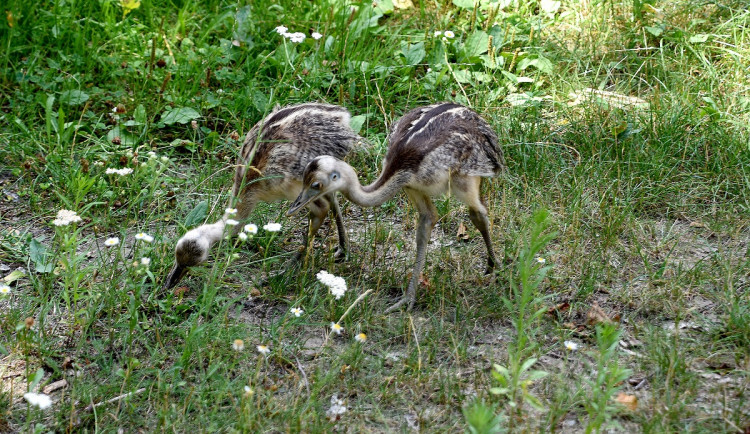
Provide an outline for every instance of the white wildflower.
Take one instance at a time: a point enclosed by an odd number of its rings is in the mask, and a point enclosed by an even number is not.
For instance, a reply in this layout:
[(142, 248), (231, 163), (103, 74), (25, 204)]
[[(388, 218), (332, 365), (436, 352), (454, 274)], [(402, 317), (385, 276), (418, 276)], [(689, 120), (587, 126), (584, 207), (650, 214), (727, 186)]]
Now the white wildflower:
[(244, 396), (247, 397), (251, 397), (254, 393), (254, 392), (248, 385), (244, 386)]
[(367, 339), (367, 337), (365, 333), (360, 333), (355, 336), (355, 340), (360, 343), (364, 343)]
[(453, 39), (455, 37), (455, 33), (452, 31), (448, 30), (443, 33), (445, 37), (449, 39)]
[(332, 332), (338, 334), (336, 335), (341, 335), (344, 329), (339, 323), (334, 323), (332, 322), (330, 327)]
[(235, 226), (239, 224), (239, 221), (238, 221), (234, 219), (227, 219), (225, 222), (226, 225), (231, 226)]
[(232, 344), (232, 349), (236, 351), (242, 351), (244, 348), (244, 343), (242, 339), (235, 339)]
[(74, 211), (69, 210), (65, 209), (62, 209), (57, 213), (56, 218), (53, 222), (54, 226), (66, 226), (71, 223), (80, 222), (82, 218)]
[(578, 344), (572, 341), (564, 341), (564, 345), (567, 350), (572, 351), (576, 351), (578, 348)]
[(303, 42), (306, 38), (306, 34), (299, 32), (295, 32), (284, 36), (288, 37), (290, 41), (295, 43), (299, 43)]
[(9, 285), (2, 283), (4, 284), (0, 284), (0, 295), (7, 295), (11, 292), (11, 288)]
[(347, 289), (346, 281), (341, 277), (331, 274), (324, 270), (322, 270), (315, 275), (319, 281), (325, 285), (329, 287), (332, 295), (337, 299), (339, 299), (344, 296)]
[(118, 245), (120, 241), (118, 237), (112, 237), (110, 238), (109, 238), (104, 241), (104, 245), (108, 247), (112, 247)]
[(265, 345), (257, 345), (257, 351), (261, 354), (266, 355), (270, 354), (270, 350), (271, 351), (269, 347)]
[(258, 229), (257, 225), (250, 223), (251, 224), (246, 224), (244, 227), (244, 231), (252, 235), (253, 235), (257, 234), (258, 230)]
[(323, 35), (321, 33), (317, 32), (312, 32), (311, 37), (316, 40), (317, 40), (321, 39)]
[(291, 308), (290, 311), (296, 317), (300, 317), (304, 312), (301, 308), (297, 307), (293, 307), (295, 308)]
[(248, 236), (245, 232), (241, 232), (238, 234), (238, 238), (243, 242), (247, 241), (248, 237)]
[(144, 241), (148, 243), (150, 243), (154, 241), (154, 237), (143, 232), (140, 232), (135, 235), (135, 239), (138, 240)]
[(337, 395), (334, 394), (331, 398), (330, 402), (331, 404), (330, 408), (326, 411), (326, 415), (332, 422), (339, 418), (342, 414), (346, 413), (347, 409), (345, 405), (343, 400), (338, 399)]
[(234, 216), (237, 214), (238, 210), (235, 208), (226, 208), (225, 210), (225, 214), (227, 214), (229, 216)]
[(546, 259), (542, 257), (536, 257), (535, 260), (537, 263), (542, 265), (546, 263)]
[(142, 257), (140, 261), (141, 265), (147, 267), (150, 265), (151, 261), (151, 259), (147, 257)]
[(277, 223), (267, 223), (267, 224), (263, 226), (263, 229), (270, 232), (277, 232), (281, 230), (281, 224)]
[(52, 405), (52, 401), (49, 395), (41, 393), (36, 393), (31, 392), (24, 394), (24, 398), (30, 404), (39, 408), (43, 410), (48, 408)]
[(434, 37), (438, 37), (442, 35), (443, 33), (443, 32), (439, 30), (435, 30), (433, 35)]
[(131, 168), (113, 169), (115, 168), (108, 168), (105, 170), (105, 174), (116, 174), (120, 176), (125, 176), (131, 174), (134, 170)]
[(289, 29), (285, 26), (281, 25), (279, 26), (278, 26), (274, 29), (278, 34), (283, 35), (287, 34), (288, 30)]

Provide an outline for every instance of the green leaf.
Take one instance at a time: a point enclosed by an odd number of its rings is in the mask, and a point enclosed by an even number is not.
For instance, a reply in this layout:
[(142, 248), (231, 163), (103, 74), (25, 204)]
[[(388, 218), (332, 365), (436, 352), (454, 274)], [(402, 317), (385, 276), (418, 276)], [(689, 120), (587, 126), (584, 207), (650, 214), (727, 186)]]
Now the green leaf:
[(507, 388), (499, 388), (495, 387), (490, 389), (490, 393), (497, 395), (504, 395), (509, 393), (511, 389)]
[(69, 90), (61, 93), (60, 98), (61, 102), (72, 106), (75, 105), (79, 105), (89, 100), (89, 95), (83, 91), (77, 90)]
[(424, 58), (426, 54), (425, 48), (423, 42), (420, 42), (416, 44), (406, 44), (402, 45), (402, 54), (404, 57), (407, 65), (413, 66), (419, 64)]
[(109, 131), (106, 137), (109, 142), (112, 142), (115, 137), (119, 137), (121, 145), (133, 145), (137, 142), (137, 137), (123, 128), (119, 126), (115, 126), (112, 130)]
[(544, 371), (540, 371), (536, 370), (537, 371), (531, 371), (528, 376), (527, 379), (529, 381), (535, 381), (546, 377), (550, 374), (549, 373)]
[(662, 27), (649, 26), (645, 26), (644, 29), (654, 36), (657, 37), (661, 36), (664, 30)]
[(478, 30), (469, 35), (464, 44), (464, 54), (467, 59), (479, 56), (487, 52), (488, 50), (488, 43), (489, 35), (485, 32), (481, 30)]
[(46, 247), (36, 238), (31, 240), (29, 248), (29, 257), (35, 266), (35, 270), (39, 273), (48, 273), (52, 271), (55, 265), (49, 259), (50, 253)]
[(524, 70), (529, 67), (532, 66), (536, 68), (540, 71), (547, 74), (551, 74), (553, 71), (553, 65), (551, 61), (543, 56), (539, 55), (535, 57), (527, 57), (521, 60), (518, 64), (518, 70)]
[(147, 116), (145, 108), (142, 104), (141, 104), (136, 107), (136, 108), (134, 112), (134, 119), (137, 124), (138, 122), (138, 125), (142, 125), (146, 124), (147, 120)]
[(9, 284), (19, 279), (24, 277), (26, 274), (24, 271), (20, 270), (14, 270), (14, 271), (10, 273), (2, 279), (7, 284)]
[(39, 383), (41, 382), (44, 377), (44, 369), (42, 368), (38, 368), (38, 370), (28, 379), (32, 382), (31, 383), (28, 390), (34, 390)]
[(165, 111), (161, 116), (161, 122), (167, 125), (171, 125), (176, 123), (185, 124), (201, 116), (199, 112), (193, 108), (189, 107), (180, 107)]
[(185, 222), (185, 227), (191, 227), (201, 222), (206, 218), (208, 207), (208, 201), (202, 201), (196, 205), (196, 206), (187, 216)]
[(689, 42), (692, 43), (704, 43), (708, 40), (709, 36), (710, 35), (704, 34), (698, 34), (689, 38)]
[(366, 120), (366, 115), (359, 115), (351, 117), (350, 122), (350, 126), (353, 131), (358, 134), (360, 131)]
[(467, 9), (473, 9), (475, 6), (475, 0), (453, 0), (453, 4), (458, 7), (460, 8)]
[(454, 73), (456, 81), (463, 84), (471, 83), (472, 79), (471, 72), (466, 70), (455, 70)]
[(527, 370), (536, 363), (537, 359), (535, 358), (530, 358), (525, 361), (524, 362), (520, 369), (520, 372), (524, 372)]

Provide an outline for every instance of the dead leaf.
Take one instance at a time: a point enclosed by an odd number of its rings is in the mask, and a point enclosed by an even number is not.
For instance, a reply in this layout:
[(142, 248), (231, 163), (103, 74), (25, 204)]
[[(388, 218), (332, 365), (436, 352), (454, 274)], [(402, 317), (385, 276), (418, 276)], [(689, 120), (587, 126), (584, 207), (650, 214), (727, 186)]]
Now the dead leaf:
[(570, 305), (568, 302), (564, 302), (548, 308), (546, 313), (550, 315), (562, 314), (562, 313), (566, 312), (570, 309)]
[(616, 402), (621, 404), (631, 411), (636, 411), (638, 403), (637, 397), (633, 395), (629, 395), (625, 393), (620, 393), (616, 398)]
[(459, 241), (466, 241), (470, 239), (470, 237), (468, 233), (467, 232), (466, 226), (461, 222), (458, 227), (457, 233), (456, 235)]
[(26, 275), (24, 271), (19, 269), (17, 269), (12, 272), (3, 278), (3, 281), (8, 284), (9, 284), (25, 276)]
[(595, 302), (590, 309), (587, 314), (587, 323), (590, 325), (595, 325), (601, 323), (612, 323), (616, 322), (615, 320), (605, 313), (601, 307)]

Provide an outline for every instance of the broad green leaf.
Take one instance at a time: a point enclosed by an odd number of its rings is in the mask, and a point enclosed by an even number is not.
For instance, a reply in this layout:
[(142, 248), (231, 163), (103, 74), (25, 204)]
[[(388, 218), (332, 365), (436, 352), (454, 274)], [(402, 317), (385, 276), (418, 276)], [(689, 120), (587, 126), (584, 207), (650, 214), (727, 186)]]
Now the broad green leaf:
[(453, 0), (453, 4), (458, 7), (460, 8), (467, 9), (473, 9), (475, 6), (475, 0)]
[(10, 273), (2, 279), (7, 284), (9, 284), (25, 276), (26, 274), (24, 271), (20, 270), (14, 270), (14, 271)]
[(366, 115), (359, 115), (351, 117), (350, 122), (350, 126), (353, 131), (358, 134), (360, 131), (366, 120)]
[(529, 358), (523, 363), (520, 369), (520, 372), (524, 372), (536, 363), (537, 359), (535, 358)]
[(118, 137), (121, 145), (134, 145), (137, 140), (136, 136), (130, 133), (126, 130), (116, 125), (113, 129), (108, 132), (107, 137), (108, 142), (112, 142), (115, 137)]
[(464, 84), (471, 83), (472, 79), (471, 72), (466, 70), (455, 70), (454, 72), (455, 78), (458, 82)]
[(139, 104), (136, 108), (134, 112), (134, 120), (140, 125), (145, 125), (147, 121), (147, 116), (145, 108), (142, 104)]
[(546, 74), (551, 74), (553, 71), (553, 65), (551, 61), (543, 56), (539, 55), (535, 57), (527, 57), (521, 60), (518, 64), (518, 70), (524, 70), (531, 66), (535, 67), (540, 71)]
[(698, 34), (689, 38), (689, 42), (692, 43), (704, 43), (708, 40), (709, 36), (708, 34)]
[(202, 201), (196, 205), (196, 206), (187, 216), (185, 222), (185, 227), (191, 227), (203, 221), (207, 215), (208, 205), (208, 201)]
[(654, 36), (658, 37), (662, 35), (663, 31), (663, 27), (649, 26), (645, 26), (644, 29)]
[(415, 44), (402, 45), (402, 53), (405, 59), (407, 65), (413, 66), (418, 64), (425, 58), (426, 53), (423, 41)]
[(167, 125), (171, 125), (176, 123), (185, 124), (201, 116), (199, 112), (193, 108), (189, 107), (180, 107), (165, 111), (161, 116), (161, 122)]
[(36, 237), (30, 241), (29, 256), (35, 266), (35, 270), (39, 273), (48, 273), (52, 271), (54, 267), (53, 262), (49, 259), (50, 253), (47, 248)]
[(488, 50), (488, 43), (489, 35), (485, 32), (481, 30), (477, 30), (470, 35), (466, 40), (464, 46), (465, 57), (469, 58), (476, 57), (487, 52)]
[(376, 13), (384, 15), (392, 13), (394, 10), (394, 5), (392, 0), (378, 0), (377, 2), (373, 2), (374, 6), (373, 9)]
[(77, 90), (69, 90), (61, 93), (60, 98), (61, 102), (72, 106), (75, 105), (79, 105), (89, 100), (89, 95), (83, 91)]

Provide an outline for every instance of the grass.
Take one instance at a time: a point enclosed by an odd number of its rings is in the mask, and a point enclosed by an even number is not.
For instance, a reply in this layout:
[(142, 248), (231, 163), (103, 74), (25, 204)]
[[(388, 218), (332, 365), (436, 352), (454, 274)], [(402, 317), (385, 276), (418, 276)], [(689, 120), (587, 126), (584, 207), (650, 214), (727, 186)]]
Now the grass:
[[(0, 431), (328, 431), (553, 431), (742, 432), (748, 430), (750, 315), (747, 285), (750, 175), (747, 11), (742, 2), (562, 2), (513, 2), (500, 9), (492, 2), (423, 2), (403, 10), (389, 2), (145, 1), (127, 12), (119, 1), (11, 2), (0, 25), (0, 218), (0, 277), (11, 284), (9, 295), (0, 296)], [(325, 224), (307, 269), (284, 272), (283, 264), (300, 243), (304, 219), (285, 219), (285, 204), (262, 204), (250, 218), (255, 223), (282, 222), (278, 235), (262, 230), (246, 244), (224, 241), (175, 293), (160, 288), (172, 264), (174, 243), (186, 229), (219, 217), (226, 205), (240, 138), (275, 105), (324, 100), (350, 109), (366, 142), (347, 159), (366, 181), (376, 178), (385, 152), (387, 127), (410, 107), (442, 100), (459, 101), (478, 110), (499, 132), (508, 165), (508, 173), (483, 185), (500, 265), (493, 277), (482, 277), (485, 251), (463, 208), (451, 197), (436, 201), (441, 217), (430, 244), (424, 284), (413, 313), (381, 313), (401, 294), (413, 263), (416, 212), (402, 195), (373, 210), (342, 204), (353, 247), (347, 262), (334, 263), (335, 229)], [(321, 268), (344, 278), (350, 291), (338, 301), (314, 277)], [(22, 394), (47, 390), (53, 406), (43, 411), (27, 404)], [(75, 210), (83, 221), (60, 228), (50, 224), (60, 208)], [(280, 24), (309, 36), (296, 45), (273, 31)], [(105, 174), (106, 168), (133, 168), (126, 176)], [(152, 244), (133, 238), (139, 231), (156, 237)], [(330, 411), (337, 399), (348, 409), (337, 416)], [(341, 321), (343, 335), (330, 334), (330, 323)], [(455, 238), (461, 224), (467, 226), (468, 242)], [(115, 248), (102, 244), (110, 236), (121, 240)], [(434, 36), (436, 30), (453, 30), (455, 37)], [(269, 356), (256, 353), (256, 345), (269, 345)], [(233, 350), (234, 340), (243, 339), (244, 351)], [(360, 331), (368, 336), (364, 344), (353, 340)], [(565, 350), (564, 341), (577, 343), (577, 351)], [(305, 309), (299, 318), (289, 312), (293, 306)]]

